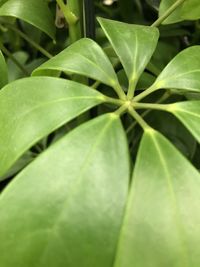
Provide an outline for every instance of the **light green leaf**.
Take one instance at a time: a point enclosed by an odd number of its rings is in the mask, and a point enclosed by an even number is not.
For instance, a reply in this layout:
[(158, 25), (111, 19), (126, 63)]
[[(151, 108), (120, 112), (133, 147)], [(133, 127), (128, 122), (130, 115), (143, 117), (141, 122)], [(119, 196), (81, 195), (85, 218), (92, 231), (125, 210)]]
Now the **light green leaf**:
[(0, 266), (13, 267), (42, 267), (46, 266), (51, 267), (112, 267), (114, 256), (128, 190), (129, 180), (129, 158), (126, 137), (118, 116), (113, 114), (106, 114), (75, 129), (43, 153), (20, 174), (11, 183), (2, 194), (0, 200)]
[(113, 47), (120, 60), (131, 83), (135, 83), (138, 81), (139, 77), (145, 68), (149, 61), (156, 47), (159, 35), (157, 28), (152, 27), (129, 24), (110, 20), (106, 19), (99, 18), (98, 20), (102, 28)]
[(43, 64), (33, 72), (33, 75), (40, 75), (40, 72), (44, 70), (55, 70), (67, 72), (70, 74), (74, 73), (86, 76), (99, 81), (112, 87), (119, 86), (118, 80), (110, 61), (99, 45), (92, 40), (85, 38), (83, 38), (70, 46), (54, 57)]
[(74, 82), (56, 78), (44, 77), (33, 77), (31, 78), (22, 79), (5, 86), (0, 92), (0, 160), (0, 178), (7, 171), (25, 151), (42, 138), (62, 125), (94, 106), (104, 101), (104, 96), (88, 87)]
[(54, 38), (55, 32), (55, 27), (52, 14), (51, 13), (48, 7), (47, 2), (48, 1), (40, 0), (10, 0), (4, 1), (4, 0), (0, 2), (0, 16), (9, 16), (18, 18), (27, 22), (33, 25), (41, 30), (47, 34), (52, 38)]
[(200, 101), (196, 100), (198, 101), (190, 101), (180, 102), (172, 104), (169, 105), (169, 108), (166, 109), (169, 111), (177, 117), (192, 134), (197, 140), (199, 143), (200, 141)]
[(7, 66), (3, 55), (1, 51), (0, 52), (0, 89), (5, 85), (8, 83), (8, 75)]
[(144, 133), (137, 158), (123, 226), (122, 228), (115, 265), (115, 267), (162, 267), (193, 267), (200, 266), (200, 230), (199, 226), (200, 222), (200, 213), (199, 209), (200, 203), (200, 174), (164, 136), (153, 130), (149, 130)]
[(190, 0), (186, 1), (183, 5), (181, 12), (181, 17), (186, 20), (195, 20), (200, 19), (200, 4), (199, 0)]
[(165, 68), (158, 77), (153, 87), (158, 89), (163, 88), (169, 88), (186, 90), (191, 91), (196, 91), (200, 92), (200, 46), (194, 46), (186, 49), (179, 53)]
[[(187, 0), (182, 4), (169, 16), (164, 20), (163, 24), (169, 24), (174, 23), (185, 20), (196, 20), (200, 18), (200, 7), (199, 0)], [(160, 4), (159, 11), (159, 17), (163, 15), (177, 0), (162, 0)]]
[[(162, 23), (163, 24), (170, 24), (178, 22), (182, 20), (181, 15), (182, 4), (181, 6), (180, 6), (169, 15)], [(159, 7), (159, 17), (160, 17), (178, 0), (162, 0)]]

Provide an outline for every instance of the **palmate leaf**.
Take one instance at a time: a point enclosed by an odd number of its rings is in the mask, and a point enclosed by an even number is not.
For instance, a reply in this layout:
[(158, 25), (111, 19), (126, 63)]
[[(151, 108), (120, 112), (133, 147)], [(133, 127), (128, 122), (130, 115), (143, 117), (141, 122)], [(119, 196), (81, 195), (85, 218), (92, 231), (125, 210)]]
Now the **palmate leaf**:
[[(169, 16), (164, 20), (163, 24), (169, 24), (178, 22), (184, 20), (196, 20), (200, 18), (200, 5), (199, 0), (187, 0), (181, 5)], [(160, 4), (159, 11), (159, 16), (161, 16), (178, 0), (162, 0)]]
[(51, 13), (48, 7), (47, 2), (48, 1), (40, 0), (4, 0), (0, 1), (0, 17), (3, 16), (9, 16), (18, 18), (27, 22), (38, 28), (42, 31), (44, 32), (52, 38), (54, 38), (55, 34), (55, 27), (52, 14)]
[(168, 105), (168, 106), (167, 110), (177, 117), (192, 134), (197, 140), (199, 143), (200, 141), (200, 101), (196, 100), (198, 101), (188, 101), (180, 102)]
[(57, 78), (43, 77), (34, 77), (30, 78), (25, 78), (9, 84), (0, 91), (0, 173), (0, 177), (8, 170), (25, 151), (38, 141), (56, 129), (90, 108), (105, 101), (103, 95), (93, 90), (88, 87), (75, 82)]
[(100, 46), (92, 40), (87, 38), (83, 38), (70, 46), (54, 57), (43, 64), (33, 72), (33, 75), (40, 75), (40, 72), (44, 70), (55, 70), (67, 72), (70, 74), (79, 74), (99, 81), (112, 87), (118, 87), (119, 83), (116, 75), (111, 63), (106, 55)]
[(196, 91), (200, 92), (200, 46), (193, 46), (184, 50), (177, 55), (164, 69), (158, 77), (153, 86), (153, 87), (158, 89), (163, 88), (169, 88), (185, 90), (192, 91)]
[(157, 28), (150, 27), (146, 26), (135, 25), (119, 22), (101, 18), (98, 19), (98, 20), (102, 28), (114, 49), (120, 60), (124, 68), (130, 83), (137, 83), (138, 79), (148, 63), (156, 47), (159, 35)]
[(3, 55), (1, 51), (0, 52), (0, 89), (5, 85), (7, 84), (8, 80), (8, 75), (7, 66)]
[(200, 203), (200, 174), (174, 147), (166, 138), (159, 133), (153, 130), (149, 130), (145, 132), (141, 142), (139, 152), (137, 156), (136, 165), (134, 170), (132, 183), (121, 233), (114, 267), (148, 267), (152, 266), (157, 267), (184, 267), (195, 267), (200, 265), (200, 257), (199, 253), (200, 247), (200, 213), (199, 209)]
[(121, 225), (129, 184), (129, 157), (126, 137), (119, 118), (114, 114), (107, 114), (78, 127), (43, 153), (20, 174), (14, 180), (6, 189), (0, 197), (0, 266), (13, 267), (19, 266), (24, 267), (42, 267), (46, 266), (53, 267), (112, 267), (117, 241)]

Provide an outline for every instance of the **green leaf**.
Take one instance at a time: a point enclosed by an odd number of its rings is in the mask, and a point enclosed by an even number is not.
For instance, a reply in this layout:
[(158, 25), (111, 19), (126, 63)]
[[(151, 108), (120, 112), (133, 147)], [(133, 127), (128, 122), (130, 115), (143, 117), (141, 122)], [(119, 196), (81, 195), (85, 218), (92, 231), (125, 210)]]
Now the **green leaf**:
[(90, 108), (104, 101), (103, 95), (93, 90), (88, 87), (74, 82), (56, 78), (44, 77), (34, 77), (30, 78), (22, 79), (5, 86), (0, 92), (0, 159), (0, 177), (8, 170), (25, 151), (42, 138), (48, 134)]
[[(163, 24), (170, 24), (178, 22), (182, 20), (181, 15), (182, 4), (181, 6), (180, 6), (169, 15), (162, 23)], [(163, 14), (178, 0), (162, 0), (159, 7), (159, 17), (163, 16)]]
[(8, 83), (8, 75), (7, 66), (3, 55), (1, 51), (0, 52), (0, 89), (5, 85)]
[(10, 0), (4, 1), (4, 0), (0, 2), (0, 16), (9, 16), (18, 18), (27, 22), (33, 25), (41, 30), (54, 39), (55, 33), (55, 27), (52, 14), (51, 13), (48, 7), (47, 2), (48, 1), (40, 0)]
[(172, 104), (169, 105), (169, 109), (168, 107), (167, 110), (176, 116), (192, 134), (197, 140), (199, 143), (200, 141), (200, 101), (196, 100), (198, 101), (190, 101), (180, 102)]
[(86, 76), (99, 81), (112, 87), (119, 86), (118, 80), (110, 61), (99, 45), (92, 40), (85, 38), (83, 38), (70, 46), (54, 57), (43, 64), (33, 72), (33, 75), (40, 75), (40, 72), (44, 70), (54, 70), (63, 71), (72, 74), (74, 73)]
[(183, 19), (188, 20), (195, 20), (200, 19), (200, 4), (199, 0), (189, 0), (184, 3), (181, 11), (181, 15)]
[(106, 19), (99, 18), (98, 20), (102, 28), (113, 47), (120, 60), (131, 83), (136, 83), (149, 61), (156, 47), (159, 35), (157, 28), (152, 27), (129, 24), (110, 20)]
[(20, 174), (11, 183), (2, 194), (0, 200), (0, 266), (13, 267), (19, 266), (24, 267), (42, 267), (46, 266), (53, 267), (111, 267), (112, 265), (128, 190), (129, 180), (129, 160), (126, 136), (118, 116), (113, 114), (107, 114), (82, 125), (71, 132), (43, 153)]
[(153, 87), (158, 89), (162, 88), (177, 89), (192, 91), (196, 91), (200, 92), (200, 46), (194, 46), (186, 49), (179, 53), (165, 68), (158, 77)]
[(199, 210), (200, 202), (200, 174), (174, 147), (166, 138), (159, 133), (153, 130), (147, 130), (143, 136), (137, 158), (130, 192), (123, 225), (118, 246), (118, 250), (114, 267), (145, 267), (149, 266), (158, 267), (176, 267), (181, 266), (194, 267), (200, 265), (200, 256), (199, 252), (200, 246), (200, 214)]
[[(163, 24), (169, 24), (179, 22), (185, 20), (196, 20), (200, 18), (200, 9), (199, 0), (187, 0), (181, 5), (169, 16), (164, 20)], [(159, 17), (160, 17), (178, 0), (162, 0), (160, 4), (159, 11)]]

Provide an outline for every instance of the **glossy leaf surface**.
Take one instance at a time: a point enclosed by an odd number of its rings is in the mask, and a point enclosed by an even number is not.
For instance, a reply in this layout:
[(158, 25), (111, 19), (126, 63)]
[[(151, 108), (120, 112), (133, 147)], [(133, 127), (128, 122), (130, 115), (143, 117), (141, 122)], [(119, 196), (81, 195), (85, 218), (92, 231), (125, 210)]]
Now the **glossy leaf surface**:
[(153, 130), (146, 131), (142, 139), (133, 176), (133, 180), (130, 193), (123, 226), (118, 247), (118, 251), (114, 267), (148, 267), (152, 266), (157, 267), (177, 267), (181, 266), (190, 267), (200, 266), (200, 257), (199, 253), (200, 245), (200, 213), (199, 209), (200, 203), (200, 174), (163, 135)]
[(33, 72), (33, 76), (34, 75), (40, 74), (40, 71), (50, 69), (68, 72), (70, 74), (74, 73), (86, 76), (91, 78), (95, 80), (98, 80), (105, 84), (112, 86), (112, 87), (118, 85), (118, 80), (110, 61), (109, 60), (106, 55), (98, 44), (91, 40), (86, 38), (83, 38), (64, 50), (53, 58), (49, 60), (42, 65)]
[(117, 115), (107, 114), (78, 127), (47, 150), (25, 169), (3, 193), (0, 199), (0, 248), (1, 252), (0, 265), (8, 267), (31, 267), (35, 266), (40, 267), (48, 266), (53, 267), (108, 267), (112, 267), (129, 184), (129, 158), (126, 137), (120, 121)]
[(196, 91), (200, 92), (200, 46), (194, 46), (184, 50), (177, 55), (165, 68), (158, 77), (155, 83), (155, 87), (158, 88), (169, 88), (186, 90), (191, 91)]
[(159, 35), (158, 29), (152, 27), (129, 24), (119, 22), (106, 19), (99, 18), (98, 20), (100, 23), (102, 28), (113, 47), (121, 62), (130, 81), (137, 81), (139, 77), (145, 68), (149, 61), (156, 47)]
[(5, 85), (6, 85), (8, 81), (8, 77), (7, 66), (3, 55), (1, 51), (0, 52), (0, 88), (1, 88)]
[(38, 141), (54, 130), (77, 116), (92, 107), (102, 102), (103, 102), (103, 96), (99, 93), (93, 90), (88, 87), (74, 82), (56, 78), (42, 77), (34, 77), (30, 78), (22, 79), (8, 85), (1, 90), (0, 95), (0, 162), (0, 178), (25, 151)]
[[(200, 18), (200, 9), (199, 0), (187, 0), (181, 5), (169, 16), (164, 20), (163, 24), (169, 24), (174, 23), (185, 20), (196, 20)], [(161, 16), (178, 0), (162, 0), (160, 4), (159, 11), (159, 16)]]
[(196, 100), (198, 101), (189, 101), (181, 102), (169, 105), (169, 111), (177, 117), (184, 125), (194, 136), (198, 141), (199, 143), (200, 141), (200, 101)]
[(47, 2), (48, 1), (40, 0), (11, 0), (3, 1), (5, 0), (1, 1), (0, 2), (0, 16), (9, 16), (18, 18), (27, 22), (33, 25), (41, 30), (47, 34), (52, 38), (54, 38), (55, 32), (55, 27), (52, 14), (51, 13), (48, 7)]

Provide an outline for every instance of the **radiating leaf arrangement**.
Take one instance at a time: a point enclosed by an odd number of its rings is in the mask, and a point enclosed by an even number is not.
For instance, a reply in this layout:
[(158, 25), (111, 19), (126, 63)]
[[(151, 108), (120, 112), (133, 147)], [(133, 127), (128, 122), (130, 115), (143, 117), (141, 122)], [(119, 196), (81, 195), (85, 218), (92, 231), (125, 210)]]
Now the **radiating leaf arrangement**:
[[(195, 138), (200, 142), (200, 101), (189, 101), (164, 104), (141, 102), (143, 98), (160, 89), (165, 89), (173, 94), (174, 90), (200, 92), (200, 47), (196, 46), (186, 49), (176, 56), (164, 69), (150, 87), (139, 94), (136, 89), (139, 79), (155, 50), (159, 36), (158, 30), (153, 27), (132, 25), (99, 18), (100, 24), (124, 69), (129, 83), (127, 95), (122, 88), (111, 62), (99, 45), (90, 39), (85, 38), (73, 44), (62, 52), (46, 62), (33, 72), (33, 77), (19, 80), (4, 86), (0, 93), (0, 174), (2, 178), (23, 154), (40, 140), (86, 111), (100, 104), (113, 105), (116, 111), (107, 113), (82, 124), (66, 134), (42, 153), (13, 179), (0, 196), (0, 266), (5, 267), (47, 267), (170, 267), (200, 267), (200, 211), (200, 174), (182, 154), (160, 133), (149, 126), (136, 109), (157, 109), (169, 112), (179, 119)], [(119, 117), (126, 112), (132, 116), (144, 129), (135, 165), (131, 174), (129, 151), (125, 131)], [(111, 97), (80, 83), (65, 79), (39, 76), (44, 70), (56, 70), (68, 75), (76, 74), (95, 80), (114, 90), (118, 98)], [(8, 7), (10, 0), (0, 8), (0, 12), (12, 13)], [(0, 70), (6, 72), (3, 59), (0, 54)], [(7, 82), (3, 81), (2, 86)]]

